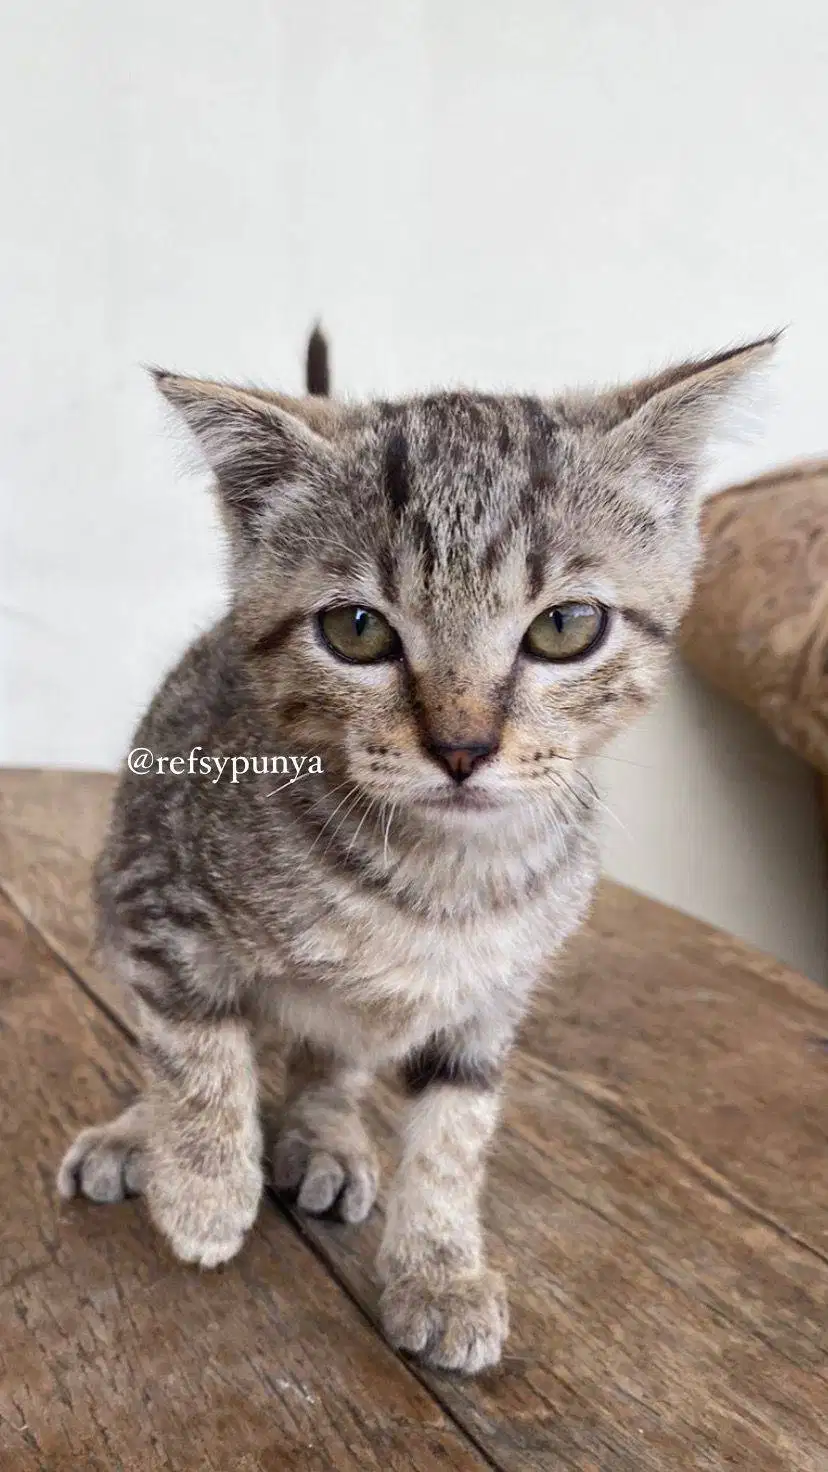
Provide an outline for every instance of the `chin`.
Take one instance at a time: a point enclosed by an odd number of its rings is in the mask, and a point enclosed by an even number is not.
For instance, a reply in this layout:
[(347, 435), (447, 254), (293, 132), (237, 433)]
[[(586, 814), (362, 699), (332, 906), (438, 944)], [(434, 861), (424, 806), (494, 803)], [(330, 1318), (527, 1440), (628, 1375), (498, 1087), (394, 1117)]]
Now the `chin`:
[(449, 818), (472, 817), (483, 817), (504, 811), (509, 804), (507, 799), (480, 788), (459, 787), (451, 789), (438, 789), (433, 793), (418, 799), (416, 806), (433, 814), (441, 813)]

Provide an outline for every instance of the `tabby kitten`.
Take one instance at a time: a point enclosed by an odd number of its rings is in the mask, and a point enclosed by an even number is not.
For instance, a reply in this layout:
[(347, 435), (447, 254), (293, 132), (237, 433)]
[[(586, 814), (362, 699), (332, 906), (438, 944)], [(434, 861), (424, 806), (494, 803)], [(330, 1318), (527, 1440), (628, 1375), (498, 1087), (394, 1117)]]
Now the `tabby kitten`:
[(193, 645), (158, 692), (133, 741), (157, 754), (319, 754), (325, 773), (289, 784), (250, 772), (236, 783), (188, 774), (123, 775), (96, 884), (104, 953), (137, 1002), (147, 1074), (146, 1094), (115, 1121), (83, 1132), (59, 1170), (59, 1191), (108, 1202), (138, 1190), (177, 1257), (209, 1268), (237, 1254), (256, 1215), (264, 1181), (254, 1045), (259, 1024), (278, 1022), (287, 1041), (287, 1099), (269, 1165), (275, 1187), (295, 1193), (300, 1209), (362, 1221), (377, 1193), (377, 1160), (360, 1115), (360, 1098), (377, 1069), (393, 1069), (410, 1099), (379, 1259), (382, 1322), (391, 1342), (437, 1366), (473, 1373), (497, 1362), (508, 1327), (504, 1283), (486, 1264), (479, 1214), (485, 1152), (497, 1123), (501, 1072), (533, 988), (586, 912), (598, 873), (596, 803), (587, 770), (589, 756), (649, 703), (663, 676), (671, 638), (688, 598), (697, 546), (694, 480), (711, 424), (737, 384), (771, 353), (771, 338), (618, 389), (549, 399), (457, 392), (365, 406), (306, 399), (157, 373), (158, 388), (194, 433), (215, 475), (232, 553), (232, 604), (226, 617)]

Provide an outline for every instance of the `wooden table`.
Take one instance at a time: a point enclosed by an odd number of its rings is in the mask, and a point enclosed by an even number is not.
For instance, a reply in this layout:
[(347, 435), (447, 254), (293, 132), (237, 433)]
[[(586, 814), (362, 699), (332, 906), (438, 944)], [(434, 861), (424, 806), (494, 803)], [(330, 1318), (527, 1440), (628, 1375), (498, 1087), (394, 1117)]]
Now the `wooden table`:
[[(603, 887), (590, 925), (574, 947), (563, 978), (540, 1001), (511, 1071), (509, 1108), (492, 1164), (487, 1213), (493, 1252), (511, 1278), (514, 1328), (501, 1369), (472, 1383), (430, 1374), (394, 1355), (377, 1332), (372, 1263), (380, 1222), (356, 1229), (295, 1217), (268, 1200), (247, 1248), (226, 1270), (206, 1275), (172, 1262), (136, 1202), (110, 1208), (57, 1202), (53, 1169), (75, 1130), (120, 1108), (139, 1078), (129, 1020), (117, 991), (89, 959), (88, 868), (101, 836), (113, 779), (104, 775), (8, 772), (0, 774), (4, 814), (0, 858), (0, 1096), (2, 1219), (0, 1266), (0, 1468), (11, 1471), (268, 1472), (333, 1469), (580, 1469), (584, 1472), (684, 1472), (697, 1468), (827, 1472), (828, 1457), (828, 993), (722, 933), (611, 884)], [(395, 1100), (380, 1089), (372, 1108), (374, 1129), (388, 1158)]]

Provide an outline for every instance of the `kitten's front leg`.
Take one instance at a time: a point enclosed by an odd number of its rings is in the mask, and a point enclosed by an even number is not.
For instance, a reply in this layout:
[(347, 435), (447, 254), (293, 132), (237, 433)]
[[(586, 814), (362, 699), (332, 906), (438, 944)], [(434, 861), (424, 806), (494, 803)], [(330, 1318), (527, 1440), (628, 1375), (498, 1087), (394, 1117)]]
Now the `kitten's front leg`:
[(151, 1076), (147, 1094), (149, 1117), (144, 1194), (152, 1217), (179, 1259), (209, 1268), (230, 1259), (238, 1252), (256, 1216), (263, 1186), (261, 1126), (259, 1121), (255, 1057), (248, 1027), (237, 1018), (200, 1022), (170, 1020), (143, 1007), (142, 1045)]
[(397, 1347), (416, 1354), (435, 1367), (475, 1373), (498, 1362), (508, 1329), (508, 1309), (503, 1279), (486, 1265), (479, 1210), (486, 1149), (497, 1125), (499, 1065), (448, 1047), (438, 1039), (407, 1064), (403, 1075), (416, 1096), (406, 1122), (402, 1160), (391, 1190), (386, 1227), (377, 1265), (385, 1285), (380, 1307), (384, 1331)]
[(262, 1188), (261, 1144), (254, 1054), (246, 1026), (237, 1019), (197, 1023), (171, 1020), (143, 1007), (142, 1044), (149, 1075), (145, 1095), (111, 1123), (83, 1130), (67, 1153), (58, 1173), (58, 1190), (66, 1199), (79, 1194), (98, 1202), (118, 1201), (126, 1195), (144, 1193), (154, 1220), (180, 1259), (210, 1268), (235, 1256), (256, 1216)]
[(343, 1220), (354, 1224), (367, 1218), (376, 1197), (378, 1178), (378, 1158), (360, 1115), (360, 1100), (371, 1075), (339, 1059), (332, 1051), (304, 1042), (293, 1047), (287, 1058), (286, 1095), (279, 1132), (273, 1147), (272, 1178), (276, 1189), (295, 1193), (299, 1207), (312, 1214), (325, 1213), (335, 1206)]

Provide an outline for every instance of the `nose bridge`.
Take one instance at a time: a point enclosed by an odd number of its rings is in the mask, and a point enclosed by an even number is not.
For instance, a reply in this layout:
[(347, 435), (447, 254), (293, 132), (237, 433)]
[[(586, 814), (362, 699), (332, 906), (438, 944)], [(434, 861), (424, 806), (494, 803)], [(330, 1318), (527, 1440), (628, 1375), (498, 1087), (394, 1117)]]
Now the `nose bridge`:
[(422, 743), (428, 747), (439, 746), (463, 748), (491, 747), (498, 742), (505, 717), (504, 690), (492, 680), (477, 682), (468, 674), (449, 665), (441, 671), (430, 671), (420, 676), (412, 676), (412, 701)]

